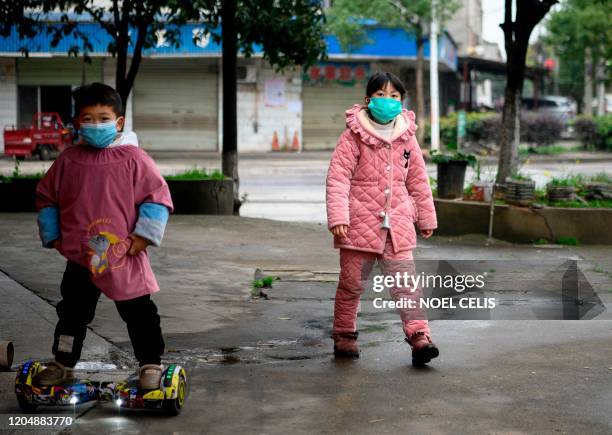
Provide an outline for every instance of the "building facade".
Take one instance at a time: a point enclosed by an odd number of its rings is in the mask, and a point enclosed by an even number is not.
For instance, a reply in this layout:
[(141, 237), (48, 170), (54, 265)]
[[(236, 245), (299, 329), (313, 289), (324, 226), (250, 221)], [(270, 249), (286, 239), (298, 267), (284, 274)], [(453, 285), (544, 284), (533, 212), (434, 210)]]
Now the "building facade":
[[(371, 43), (350, 54), (343, 52), (334, 37), (327, 37), (328, 60), (312, 67), (307, 71), (297, 68), (279, 74), (264, 61), (258, 52), (251, 58), (240, 57), (238, 63), (238, 144), (240, 152), (250, 152), (288, 149), (299, 150), (333, 149), (344, 126), (344, 111), (352, 105), (363, 102), (365, 95), (365, 84), (370, 74), (379, 70), (391, 71), (399, 75), (408, 86), (407, 106), (412, 107), (415, 99), (414, 74), (416, 59), (416, 45), (413, 37), (400, 30), (372, 26), (368, 30)], [(201, 30), (196, 23), (184, 25), (181, 31), (182, 41), (179, 48), (172, 47), (160, 36), (157, 46), (146, 50), (126, 109), (126, 128), (136, 130), (143, 148), (153, 150), (188, 150), (219, 151), (222, 140), (222, 74), (221, 47), (210, 38), (194, 42), (193, 35)], [(67, 38), (56, 47), (51, 46), (49, 37), (43, 32), (33, 39), (26, 41), (30, 56), (23, 57), (21, 50), (24, 43), (14, 34), (0, 40), (0, 126), (29, 124), (33, 114), (39, 111), (57, 111), (66, 123), (71, 122), (72, 110), (71, 91), (82, 84), (98, 81), (114, 85), (115, 59), (106, 52), (109, 37), (96, 23), (82, 22), (79, 30), (88, 34), (94, 48), (88, 53), (89, 59), (68, 56), (70, 46), (75, 42)], [(445, 102), (457, 97), (457, 55), (455, 43), (446, 33), (439, 40), (440, 79), (443, 113), (448, 108)], [(426, 43), (424, 57), (429, 58), (429, 47)], [(426, 82), (425, 95), (429, 88)]]

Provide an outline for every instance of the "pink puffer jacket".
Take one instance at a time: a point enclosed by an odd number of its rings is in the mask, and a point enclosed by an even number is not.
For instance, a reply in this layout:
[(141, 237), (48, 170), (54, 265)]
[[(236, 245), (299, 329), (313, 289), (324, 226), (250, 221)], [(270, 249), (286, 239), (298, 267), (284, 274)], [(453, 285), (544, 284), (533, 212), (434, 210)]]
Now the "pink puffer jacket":
[[(414, 112), (405, 109), (398, 115), (391, 140), (387, 141), (377, 133), (369, 120), (364, 106), (356, 105), (346, 111), (347, 128), (341, 136), (331, 160), (327, 176), (326, 195), (328, 225), (330, 229), (338, 225), (349, 225), (347, 237), (334, 237), (335, 248), (345, 248), (377, 253), (383, 253), (388, 230), (390, 233), (395, 253), (416, 248), (415, 222), (421, 230), (437, 228), (437, 223), (432, 194), (422, 153), (415, 137), (416, 126)], [(389, 230), (381, 228), (385, 214), (389, 214), (391, 224)]]

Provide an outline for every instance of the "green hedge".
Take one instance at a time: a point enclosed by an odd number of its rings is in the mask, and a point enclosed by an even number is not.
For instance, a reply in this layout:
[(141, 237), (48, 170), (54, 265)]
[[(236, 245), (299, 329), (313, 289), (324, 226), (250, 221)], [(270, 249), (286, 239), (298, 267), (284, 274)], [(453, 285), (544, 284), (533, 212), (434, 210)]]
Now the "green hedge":
[[(548, 146), (558, 141), (564, 126), (557, 120), (545, 115), (537, 115), (527, 113), (521, 116), (521, 141), (526, 142), (534, 146)], [(466, 124), (466, 133), (465, 142), (470, 143), (493, 143), (497, 142), (501, 128), (501, 115), (494, 112), (473, 112), (467, 113)], [(440, 141), (452, 150), (457, 148), (457, 112), (440, 118)], [(425, 143), (430, 143), (431, 132), (430, 125), (426, 124)]]
[(595, 149), (612, 151), (612, 114), (608, 114), (603, 116), (589, 117), (579, 116), (573, 123), (577, 137), (586, 148), (595, 148)]
[[(494, 112), (468, 112), (466, 118), (466, 140), (469, 142), (480, 142), (487, 134), (491, 133), (489, 126), (493, 120), (500, 116)], [(446, 145), (448, 149), (457, 149), (457, 112), (454, 112), (449, 115), (440, 118), (440, 141)], [(429, 122), (426, 125), (425, 141), (431, 144), (431, 128)]]

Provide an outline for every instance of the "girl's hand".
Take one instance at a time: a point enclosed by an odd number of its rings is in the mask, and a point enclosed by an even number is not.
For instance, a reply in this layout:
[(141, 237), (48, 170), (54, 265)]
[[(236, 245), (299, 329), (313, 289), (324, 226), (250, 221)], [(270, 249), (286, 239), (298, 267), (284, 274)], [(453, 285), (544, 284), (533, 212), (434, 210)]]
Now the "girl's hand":
[(433, 230), (429, 229), (425, 229), (427, 230), (420, 230), (421, 236), (425, 239), (427, 239), (433, 235)]
[(53, 248), (59, 252), (61, 252), (61, 243), (60, 239), (57, 239), (52, 242)]
[(128, 252), (128, 255), (138, 255), (141, 251), (146, 250), (146, 249), (149, 244), (148, 240), (145, 239), (135, 234), (130, 234), (129, 237), (132, 241), (131, 247), (130, 248)]
[(346, 237), (347, 236), (348, 226), (346, 225), (337, 225), (330, 230), (334, 236), (342, 237)]

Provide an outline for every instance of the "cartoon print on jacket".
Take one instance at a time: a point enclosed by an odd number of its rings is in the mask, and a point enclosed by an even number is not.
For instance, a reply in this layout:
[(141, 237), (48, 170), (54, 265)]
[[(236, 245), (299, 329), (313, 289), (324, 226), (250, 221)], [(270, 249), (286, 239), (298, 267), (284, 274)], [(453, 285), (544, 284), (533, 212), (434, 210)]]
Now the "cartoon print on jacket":
[[(89, 254), (91, 256), (89, 264), (92, 275), (100, 274), (109, 268), (116, 269), (123, 266), (125, 260), (125, 256), (129, 247), (128, 241), (122, 240), (117, 236), (109, 232), (102, 231), (88, 239), (88, 245), (90, 249)], [(112, 264), (109, 263), (109, 255), (111, 258)]]

